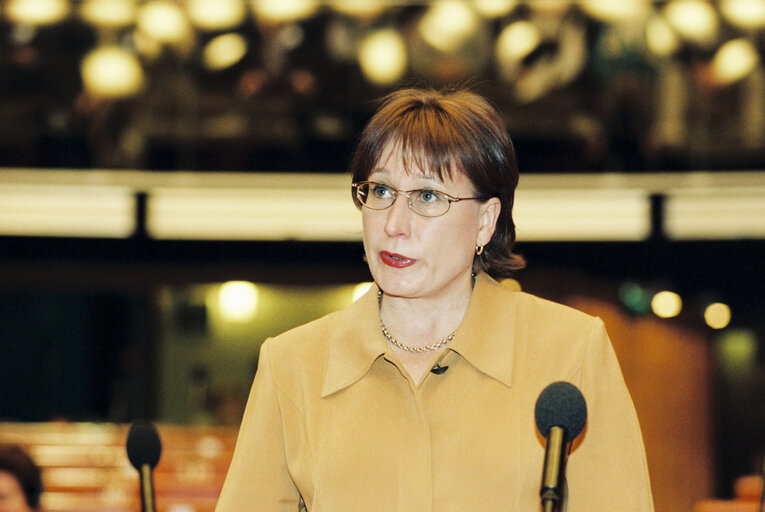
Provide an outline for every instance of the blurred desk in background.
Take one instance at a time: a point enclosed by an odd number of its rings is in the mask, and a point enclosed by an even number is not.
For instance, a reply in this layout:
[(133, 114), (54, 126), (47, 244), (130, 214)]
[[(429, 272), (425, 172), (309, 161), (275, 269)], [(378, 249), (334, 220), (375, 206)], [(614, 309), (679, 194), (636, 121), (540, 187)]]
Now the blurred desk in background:
[(709, 499), (703, 500), (697, 503), (694, 508), (694, 512), (758, 512), (759, 508), (759, 502), (763, 487), (763, 482), (761, 477), (757, 475), (746, 475), (736, 479), (734, 486), (734, 498), (730, 500)]
[[(45, 512), (134, 512), (140, 509), (139, 481), (138, 473), (128, 462), (125, 446), (129, 425), (85, 423), (54, 423), (0, 423), (0, 442), (18, 444), (25, 448), (41, 468), (45, 490), (41, 501)], [(163, 447), (160, 461), (153, 473), (157, 512), (213, 512), (233, 453), (238, 428), (228, 427), (186, 427), (157, 424)]]

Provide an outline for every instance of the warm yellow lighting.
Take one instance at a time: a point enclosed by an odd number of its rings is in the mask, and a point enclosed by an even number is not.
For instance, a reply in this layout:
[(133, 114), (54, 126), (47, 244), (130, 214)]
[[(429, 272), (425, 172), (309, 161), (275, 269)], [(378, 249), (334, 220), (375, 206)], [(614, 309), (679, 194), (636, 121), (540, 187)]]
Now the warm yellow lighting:
[(202, 54), (202, 60), (203, 64), (207, 69), (214, 70), (221, 70), (234, 65), (242, 59), (248, 50), (247, 43), (244, 37), (239, 34), (232, 33), (218, 36), (211, 40), (204, 48)]
[(420, 33), (424, 40), (434, 48), (446, 53), (455, 52), (478, 28), (478, 18), (475, 12), (465, 2), (457, 0), (437, 0), (428, 9), (420, 21), (419, 26)]
[(496, 56), (497, 62), (500, 67), (510, 63), (515, 63), (521, 60), (534, 50), (539, 44), (541, 40), (541, 36), (538, 29), (533, 23), (526, 21), (519, 21), (509, 25), (502, 30), (496, 42)]
[(382, 13), (386, 6), (383, 0), (355, 0), (351, 1), (345, 0), (330, 0), (329, 5), (336, 11), (346, 15), (361, 18), (372, 18)]
[(376, 84), (383, 85), (394, 83), (404, 75), (407, 67), (407, 48), (403, 37), (396, 31), (392, 29), (382, 29), (369, 35), (361, 42), (358, 52), (358, 58), (361, 69), (367, 79)]
[(191, 36), (191, 28), (185, 13), (177, 3), (169, 0), (152, 0), (142, 5), (138, 13), (137, 25), (140, 31), (160, 43), (177, 44), (185, 41)]
[(187, 4), (188, 13), (191, 20), (195, 25), (204, 30), (222, 30), (231, 28), (241, 24), (246, 15), (246, 8), (244, 3), (240, 0), (189, 0)]
[(650, 202), (648, 195), (642, 190), (616, 189), (577, 188), (572, 185), (569, 189), (543, 190), (520, 187), (517, 191), (513, 214), (517, 226), (518, 238), (525, 241), (600, 240), (644, 240), (651, 233)]
[(315, 0), (253, 0), (252, 5), (256, 16), (264, 21), (272, 23), (287, 23), (296, 21), (310, 17), (318, 9), (318, 2)]
[(88, 22), (94, 25), (109, 28), (117, 28), (131, 25), (134, 21), (136, 13), (136, 8), (134, 0), (86, 0), (82, 5), (80, 9), (81, 16)]
[(671, 318), (679, 315), (682, 309), (682, 299), (677, 293), (669, 291), (662, 291), (655, 294), (651, 301), (651, 307), (655, 315), (661, 318)]
[(723, 303), (716, 302), (707, 306), (704, 312), (704, 318), (708, 326), (714, 329), (723, 329), (729, 325), (731, 318), (731, 311), (729, 306)]
[(689, 40), (703, 45), (712, 43), (716, 37), (719, 23), (716, 12), (710, 3), (702, 0), (676, 0), (665, 7), (665, 14), (672, 27), (683, 37)]
[(584, 0), (581, 4), (582, 8), (591, 16), (595, 18), (608, 23), (625, 22), (639, 22), (643, 20), (650, 14), (651, 8), (651, 3), (644, 0)]
[(67, 16), (69, 12), (69, 2), (66, 0), (9, 0), (5, 8), (5, 14), (9, 20), (16, 23), (30, 25), (38, 25), (40, 26), (53, 24), (59, 22)]
[(674, 239), (698, 240), (721, 239), (765, 238), (765, 186), (746, 186), (742, 184), (736, 187), (711, 186), (697, 190), (676, 191), (669, 195), (665, 204), (665, 231), (669, 238)]
[(490, 19), (502, 17), (510, 13), (518, 4), (518, 0), (473, 0), (473, 5), (476, 11), (482, 16)]
[(237, 322), (247, 322), (252, 320), (255, 316), (257, 311), (258, 295), (257, 287), (253, 283), (245, 281), (230, 281), (220, 286), (218, 297), (218, 303), (221, 316), (228, 321)]
[(646, 24), (646, 39), (647, 45), (651, 52), (656, 55), (662, 57), (666, 57), (671, 55), (679, 48), (680, 42), (677, 35), (667, 21), (662, 17), (657, 15), (648, 20)]
[(716, 83), (723, 85), (734, 83), (743, 79), (753, 72), (759, 62), (759, 56), (756, 48), (746, 39), (741, 38), (726, 42), (718, 50), (712, 60), (710, 70), (712, 76)]
[(258, 175), (254, 182), (248, 181), (246, 186), (237, 187), (211, 186), (214, 178), (207, 177), (208, 184), (199, 183), (194, 187), (157, 187), (152, 189), (148, 199), (147, 226), (150, 235), (157, 238), (211, 240), (274, 240), (353, 241), (361, 239), (361, 215), (349, 198), (347, 178), (341, 174), (330, 176), (263, 174)]
[[(349, 198), (349, 178), (341, 173), (257, 173), (122, 171), (49, 170), (1, 168), (0, 179), (0, 233), (86, 233), (106, 229), (115, 236), (130, 235), (135, 224), (134, 194), (147, 193), (146, 230), (151, 237), (179, 240), (250, 240), (361, 241), (361, 215)], [(650, 195), (665, 194), (664, 231), (671, 240), (710, 240), (765, 239), (765, 173), (753, 171), (694, 172), (682, 173), (550, 173), (525, 176), (517, 190), (514, 213), (520, 241), (642, 241), (652, 233)], [(99, 189), (88, 193), (95, 183)], [(68, 207), (58, 208), (63, 200)], [(69, 205), (75, 208), (69, 216)]]
[(130, 236), (135, 231), (135, 199), (132, 191), (129, 187), (38, 184), (31, 183), (27, 184), (0, 183), (0, 234), (14, 236), (100, 237), (105, 238), (121, 238)]
[(720, 4), (720, 10), (724, 17), (732, 24), (746, 30), (752, 30), (765, 27), (765, 0), (722, 0)]
[(374, 283), (370, 282), (364, 282), (354, 286), (352, 293), (352, 301), (356, 301), (368, 291)]
[(81, 64), (82, 79), (86, 89), (94, 96), (105, 98), (120, 98), (132, 96), (142, 89), (144, 81), (144, 73), (138, 60), (134, 54), (117, 46), (106, 46), (95, 49), (85, 56)]

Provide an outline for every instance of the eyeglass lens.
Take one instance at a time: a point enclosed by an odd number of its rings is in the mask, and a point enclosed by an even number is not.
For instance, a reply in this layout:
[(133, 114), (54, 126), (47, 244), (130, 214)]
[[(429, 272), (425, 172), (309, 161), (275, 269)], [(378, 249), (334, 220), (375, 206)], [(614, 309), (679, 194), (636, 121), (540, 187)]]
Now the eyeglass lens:
[(447, 197), (438, 191), (423, 189), (406, 192), (397, 190), (383, 184), (371, 182), (365, 182), (357, 185), (357, 196), (360, 202), (366, 207), (377, 210), (386, 209), (394, 203), (397, 196), (401, 193), (406, 195), (409, 207), (417, 214), (425, 216), (441, 216), (449, 210), (450, 202)]

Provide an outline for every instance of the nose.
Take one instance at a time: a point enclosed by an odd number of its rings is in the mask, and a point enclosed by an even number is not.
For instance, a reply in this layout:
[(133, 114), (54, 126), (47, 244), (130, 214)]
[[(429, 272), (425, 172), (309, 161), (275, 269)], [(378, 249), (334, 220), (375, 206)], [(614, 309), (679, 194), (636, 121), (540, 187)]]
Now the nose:
[(408, 236), (410, 233), (410, 225), (412, 216), (414, 213), (410, 208), (408, 204), (408, 197), (402, 193), (398, 193), (393, 204), (385, 210), (386, 214), (385, 231), (387, 235), (392, 237), (401, 236)]

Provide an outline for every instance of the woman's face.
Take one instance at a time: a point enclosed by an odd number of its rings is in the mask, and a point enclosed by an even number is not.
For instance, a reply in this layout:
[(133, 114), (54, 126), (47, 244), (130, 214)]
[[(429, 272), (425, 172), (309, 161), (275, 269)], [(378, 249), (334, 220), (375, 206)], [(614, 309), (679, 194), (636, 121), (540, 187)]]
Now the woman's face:
[(33, 512), (27, 503), (24, 493), (18, 481), (14, 475), (6, 471), (0, 471), (0, 512)]
[[(362, 209), (364, 247), (371, 272), (377, 284), (388, 295), (412, 298), (446, 298), (470, 291), (472, 267), (476, 246), (487, 244), (493, 233), (500, 207), (500, 201), (495, 197), (483, 203), (473, 200), (452, 203), (447, 213), (438, 217), (425, 217), (417, 214), (410, 209), (404, 194), (399, 194), (393, 205), (384, 210)], [(399, 190), (432, 189), (458, 197), (474, 197), (475, 193), (469, 180), (461, 173), (455, 173), (454, 179), (442, 180), (411, 163), (407, 174), (399, 146), (389, 144), (383, 152), (380, 162), (366, 180), (379, 182)]]

